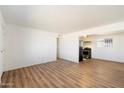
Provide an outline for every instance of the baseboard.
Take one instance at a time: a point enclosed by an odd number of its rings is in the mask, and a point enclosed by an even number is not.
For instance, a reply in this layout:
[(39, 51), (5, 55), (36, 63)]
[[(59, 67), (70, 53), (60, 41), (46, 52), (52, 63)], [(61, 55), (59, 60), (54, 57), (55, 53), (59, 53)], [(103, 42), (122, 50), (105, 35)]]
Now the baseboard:
[(120, 63), (124, 64), (124, 62), (115, 61), (106, 59), (94, 58), (91, 59), (102, 61), (113, 62)]
[(80, 62), (76, 62), (65, 59), (61, 58), (57, 59), (60, 60), (58, 59), (63, 60), (64, 60), (69, 62), (78, 63)]
[(4, 72), (15, 70), (23, 68), (32, 66), (42, 64), (52, 62), (56, 61), (56, 59), (52, 60), (50, 60), (39, 63), (33, 64), (24, 65), (11, 68), (7, 69), (4, 69)]

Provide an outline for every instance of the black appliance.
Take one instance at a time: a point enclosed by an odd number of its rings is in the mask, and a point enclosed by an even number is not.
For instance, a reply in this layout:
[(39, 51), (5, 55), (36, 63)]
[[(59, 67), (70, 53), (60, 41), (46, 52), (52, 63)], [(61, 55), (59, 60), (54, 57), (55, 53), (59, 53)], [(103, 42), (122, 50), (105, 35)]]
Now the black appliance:
[(83, 49), (80, 45), (79, 50), (79, 62), (83, 61)]
[(90, 59), (91, 59), (91, 48), (84, 48), (83, 51), (83, 58)]

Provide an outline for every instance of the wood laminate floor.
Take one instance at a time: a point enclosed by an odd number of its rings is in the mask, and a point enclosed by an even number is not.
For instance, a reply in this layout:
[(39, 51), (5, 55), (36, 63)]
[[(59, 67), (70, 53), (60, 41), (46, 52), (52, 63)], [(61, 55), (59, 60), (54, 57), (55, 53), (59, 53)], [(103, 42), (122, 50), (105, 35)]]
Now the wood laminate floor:
[(34, 88), (57, 88), (63, 88), (61, 87), (68, 88), (77, 88), (84, 87), (91, 88), (95, 88), (112, 87), (110, 88), (119, 87), (124, 87), (124, 64), (122, 63), (113, 62), (98, 60), (92, 59), (79, 63), (75, 63), (63, 60), (57, 60), (56, 62), (52, 62), (41, 64), (36, 65), (19, 69), (6, 72), (5, 71), (2, 77), (2, 86), (0, 87), (12, 87), (17, 88), (15, 87), (24, 88), (29, 88), (27, 87)]

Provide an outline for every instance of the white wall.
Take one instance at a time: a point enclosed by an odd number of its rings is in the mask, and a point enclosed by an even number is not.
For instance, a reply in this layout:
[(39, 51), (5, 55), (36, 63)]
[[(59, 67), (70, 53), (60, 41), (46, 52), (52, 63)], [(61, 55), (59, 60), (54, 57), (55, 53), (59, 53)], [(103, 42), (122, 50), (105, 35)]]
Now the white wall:
[(1, 83), (1, 78), (3, 71), (3, 52), (2, 54), (3, 48), (3, 28), (4, 22), (1, 12), (0, 13), (0, 81)]
[(1, 83), (1, 78), (3, 71), (3, 56), (1, 51), (3, 50), (3, 37), (2, 39), (3, 35), (2, 37), (3, 31), (2, 32), (1, 22), (0, 25), (0, 81)]
[(79, 41), (77, 37), (70, 37), (66, 36), (68, 37), (61, 37), (60, 40), (60, 58), (72, 61), (77, 63), (79, 60), (78, 55), (79, 57), (79, 51), (77, 51), (79, 48)]
[[(109, 60), (120, 62), (123, 62), (124, 64), (124, 31), (123, 33), (119, 33), (106, 35), (96, 36), (94, 42), (93, 40), (92, 49), (92, 57), (95, 58)], [(96, 47), (96, 42), (95, 41), (99, 39), (105, 39), (106, 38), (112, 38), (113, 40), (113, 46), (111, 47)]]
[(5, 32), (5, 57), (4, 55), (5, 64), (4, 62), (5, 67), (5, 71), (18, 68), (42, 63), (47, 62), (55, 61), (56, 59), (57, 52), (55, 51), (57, 50), (56, 43), (57, 42), (56, 40), (57, 34), (55, 33), (41, 31), (36, 29), (28, 28), (20, 26), (7, 24)]

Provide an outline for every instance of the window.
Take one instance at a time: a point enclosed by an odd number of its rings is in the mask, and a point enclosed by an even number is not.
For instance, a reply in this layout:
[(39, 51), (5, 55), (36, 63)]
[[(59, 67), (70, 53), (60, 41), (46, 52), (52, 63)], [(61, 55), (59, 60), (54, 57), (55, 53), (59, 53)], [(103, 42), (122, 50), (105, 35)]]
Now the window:
[(96, 41), (96, 46), (99, 47), (112, 47), (113, 43), (113, 42), (112, 38), (106, 38), (104, 39), (100, 39)]

